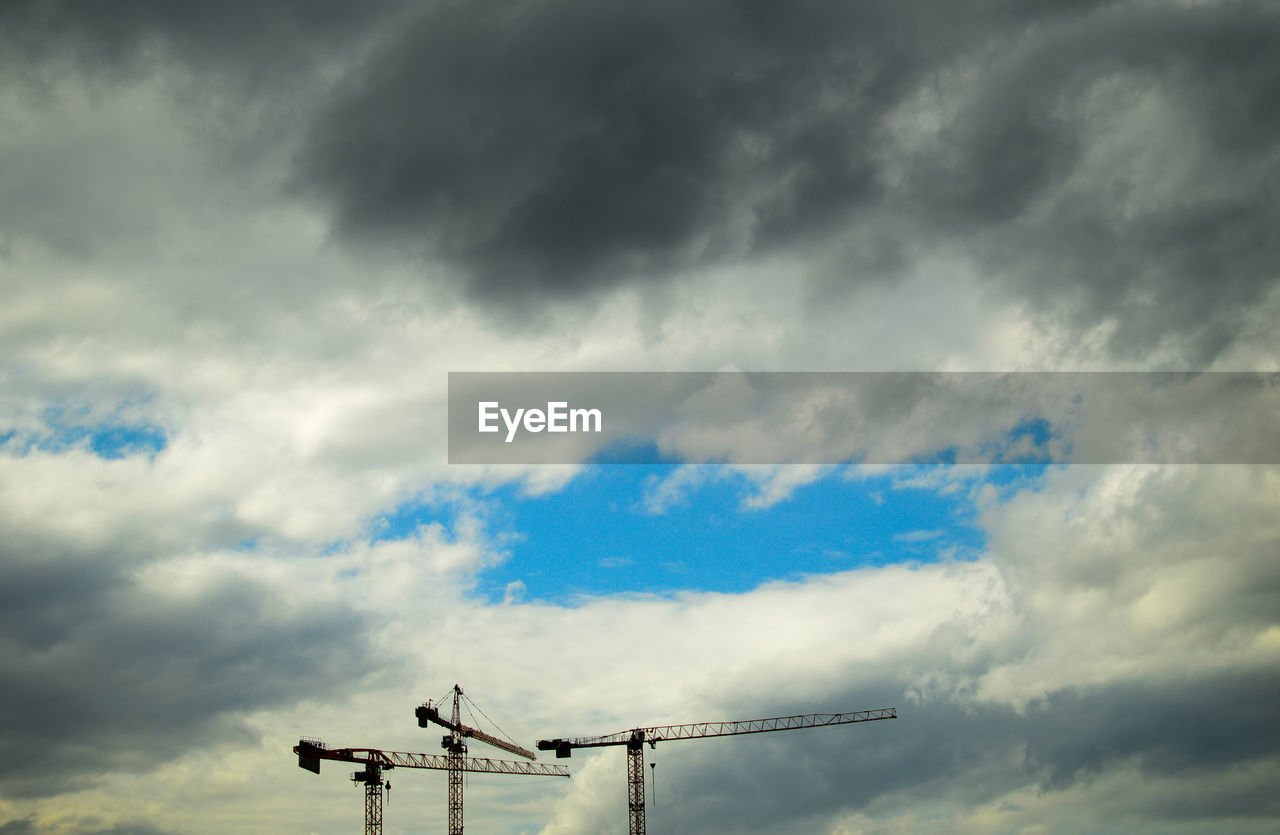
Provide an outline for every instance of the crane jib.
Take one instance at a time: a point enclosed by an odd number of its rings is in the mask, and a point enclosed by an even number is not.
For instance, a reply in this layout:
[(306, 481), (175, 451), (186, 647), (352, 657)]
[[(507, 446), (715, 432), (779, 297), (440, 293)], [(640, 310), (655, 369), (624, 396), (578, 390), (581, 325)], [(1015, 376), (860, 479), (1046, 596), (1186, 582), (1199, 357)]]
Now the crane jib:
[(539, 740), (536, 747), (540, 750), (555, 750), (557, 758), (570, 757), (572, 749), (626, 745), (630, 747), (647, 742), (651, 745), (668, 740), (718, 737), (827, 726), (897, 718), (896, 708), (882, 708), (847, 713), (825, 714), (807, 714), (739, 721), (696, 723), (638, 728), (599, 737)]
[[(379, 766), (383, 768), (405, 768), (447, 770), (450, 766), (448, 756), (364, 748), (341, 748), (331, 749), (307, 740), (301, 740), (294, 750), (299, 758), (299, 766), (315, 773), (319, 773), (320, 760)], [(464, 757), (458, 762), (462, 771), (476, 773), (515, 774), (541, 776), (570, 777), (568, 770), (562, 766), (539, 763), (530, 763), (473, 757)]]
[(896, 708), (881, 708), (847, 713), (825, 714), (804, 714), (743, 721), (696, 723), (638, 728), (604, 736), (583, 738), (559, 738), (537, 741), (536, 746), (539, 750), (554, 750), (558, 758), (570, 757), (573, 749), (625, 745), (627, 750), (628, 819), (630, 835), (644, 835), (646, 828), (643, 745), (647, 742), (652, 747), (659, 741), (678, 739), (694, 739), (830, 726), (897, 718)]
[(460, 723), (455, 723), (441, 716), (438, 708), (430, 705), (420, 705), (415, 711), (419, 727), (425, 728), (431, 723), (437, 724), (466, 738), (472, 738), (499, 748), (503, 750), (532, 760), (536, 759), (536, 754), (522, 747), (498, 738), (478, 729), (467, 726)]

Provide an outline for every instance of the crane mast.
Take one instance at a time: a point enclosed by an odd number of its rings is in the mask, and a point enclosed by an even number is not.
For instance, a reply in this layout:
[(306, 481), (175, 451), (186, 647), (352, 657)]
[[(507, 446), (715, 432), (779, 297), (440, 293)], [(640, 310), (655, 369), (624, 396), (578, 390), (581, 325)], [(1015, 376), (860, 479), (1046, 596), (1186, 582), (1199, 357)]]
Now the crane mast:
[(364, 829), (365, 835), (381, 835), (383, 822), (383, 810), (384, 788), (386, 792), (390, 792), (390, 782), (382, 780), (382, 766), (375, 764), (367, 764), (365, 770), (353, 773), (352, 778), (353, 783), (363, 783), (365, 787), (364, 819), (365, 823)]
[(628, 804), (629, 818), (629, 835), (644, 835), (646, 830), (645, 813), (645, 804), (643, 742), (643, 732), (637, 732), (627, 743)]
[(444, 738), (443, 744), (447, 751), (448, 763), (448, 835), (463, 835), (463, 796), (464, 786), (461, 765), (461, 761), (467, 750), (462, 738), (460, 723), (460, 689), (455, 683), (452, 710), (452, 727), (449, 735)]
[(685, 724), (646, 727), (595, 737), (540, 739), (535, 746), (541, 751), (555, 751), (557, 758), (570, 757), (573, 749), (618, 746), (626, 746), (627, 760), (629, 835), (644, 835), (646, 830), (643, 747), (646, 742), (653, 748), (660, 741), (720, 737), (839, 725), (897, 718), (896, 708), (882, 708), (854, 712), (825, 714), (803, 714), (752, 720)]
[(451, 716), (448, 720), (441, 717), (439, 708), (429, 701), (414, 710), (419, 727), (425, 728), (434, 723), (450, 731), (442, 738), (442, 746), (446, 752), (448, 779), (448, 835), (463, 835), (464, 815), (463, 772), (467, 770), (463, 766), (467, 749), (466, 739), (475, 739), (503, 750), (536, 761), (536, 753), (475, 728), (462, 724), (461, 717), (461, 703), (464, 695), (460, 686), (455, 684), (452, 690)]

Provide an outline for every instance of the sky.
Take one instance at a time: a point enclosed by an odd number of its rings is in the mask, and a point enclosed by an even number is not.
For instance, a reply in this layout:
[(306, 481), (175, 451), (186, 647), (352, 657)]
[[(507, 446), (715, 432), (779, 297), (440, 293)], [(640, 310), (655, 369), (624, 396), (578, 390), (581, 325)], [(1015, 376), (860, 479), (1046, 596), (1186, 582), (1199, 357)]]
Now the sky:
[[(604, 464), (588, 450), (562, 464), (448, 464), (449, 372), (704, 371), (1279, 371), (1280, 10), (1268, 2), (649, 2), (240, 2), (0, 2), (0, 833), (341, 833), (360, 827), (361, 797), (341, 763), (303, 772), (290, 749), (303, 735), (341, 746), (438, 753), (439, 735), (417, 729), (412, 708), (457, 684), (516, 741), (610, 733), (638, 726), (897, 707), (897, 721), (656, 746), (649, 831), (689, 833), (1020, 832), (1273, 832), (1280, 821), (1280, 468), (1274, 463), (867, 463), (749, 463), (756, 445), (788, 440), (785, 427), (728, 426), (718, 438), (668, 438), (649, 464)], [(467, 831), (556, 835), (627, 831), (623, 752), (577, 752), (569, 780), (473, 774), (467, 781)], [(446, 817), (443, 773), (393, 771), (386, 832), (440, 831)], [(902, 461), (936, 441), (937, 420), (889, 425)], [(1243, 428), (1274, 432), (1274, 411), (1241, 409)]]

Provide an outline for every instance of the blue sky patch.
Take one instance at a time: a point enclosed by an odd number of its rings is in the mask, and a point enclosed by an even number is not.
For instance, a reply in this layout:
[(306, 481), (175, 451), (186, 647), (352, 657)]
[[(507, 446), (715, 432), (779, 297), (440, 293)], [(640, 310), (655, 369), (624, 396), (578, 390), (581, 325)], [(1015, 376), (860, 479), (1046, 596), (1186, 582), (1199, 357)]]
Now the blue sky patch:
[(925, 456), (929, 463), (883, 468), (870, 475), (855, 468), (826, 467), (815, 480), (794, 488), (783, 500), (755, 508), (763, 488), (756, 475), (714, 465), (683, 467), (676, 462), (652, 463), (657, 448), (643, 442), (610, 446), (562, 489), (530, 496), (518, 481), (496, 488), (475, 488), (448, 499), (415, 499), (373, 520), (368, 533), (372, 541), (402, 539), (433, 523), (452, 531), (463, 514), (478, 515), (492, 544), (507, 558), (476, 577), (477, 591), (492, 602), (501, 602), (515, 587), (523, 599), (568, 603), (582, 596), (628, 593), (666, 594), (685, 590), (741, 593), (767, 582), (886, 564), (974, 558), (986, 547), (985, 534), (977, 523), (973, 489), (992, 484), (1003, 499), (1039, 485), (1050, 466), (1047, 446), (1054, 437), (1053, 426), (1037, 418), (1020, 424), (987, 451), (1001, 464), (948, 466), (956, 450), (942, 450)]
[(165, 449), (169, 440), (163, 427), (146, 422), (121, 420), (115, 417), (91, 421), (89, 407), (71, 407), (58, 406), (45, 409), (43, 413), (43, 430), (38, 432), (10, 430), (0, 434), (0, 447), (12, 454), (25, 455), (33, 451), (60, 453), (83, 447), (103, 459), (118, 459), (134, 455), (154, 455)]
[[(510, 583), (522, 582), (524, 598), (564, 603), (583, 595), (626, 593), (669, 593), (682, 590), (744, 592), (769, 581), (848, 570), (855, 567), (976, 556), (986, 542), (976, 523), (968, 488), (943, 490), (936, 484), (903, 486), (904, 468), (868, 478), (846, 479), (833, 469), (817, 481), (797, 487), (787, 499), (758, 510), (744, 504), (758, 489), (745, 475), (717, 468), (715, 474), (696, 480), (688, 500), (674, 503), (654, 514), (645, 499), (655, 485), (678, 469), (671, 466), (637, 465), (590, 467), (561, 490), (537, 496), (525, 495), (516, 484), (467, 496), (467, 512), (481, 506), (488, 532), (508, 555), (506, 560), (477, 577), (477, 591), (492, 601), (501, 602)], [(434, 521), (449, 527), (463, 508), (460, 502), (411, 502), (376, 520), (370, 533), (374, 540), (401, 538)]]
[(154, 454), (163, 450), (167, 444), (167, 436), (162, 428), (152, 425), (106, 425), (95, 426), (89, 435), (89, 448), (101, 458), (116, 459), (136, 454)]

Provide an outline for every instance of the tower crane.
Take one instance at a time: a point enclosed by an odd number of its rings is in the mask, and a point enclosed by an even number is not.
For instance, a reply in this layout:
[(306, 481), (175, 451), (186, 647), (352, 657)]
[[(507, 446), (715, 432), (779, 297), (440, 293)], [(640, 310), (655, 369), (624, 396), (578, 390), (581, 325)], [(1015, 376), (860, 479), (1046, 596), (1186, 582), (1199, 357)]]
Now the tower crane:
[(389, 793), (391, 787), (390, 782), (383, 779), (384, 772), (397, 767), (405, 768), (447, 770), (451, 774), (464, 772), (569, 777), (568, 768), (556, 765), (464, 757), (453, 762), (448, 756), (390, 751), (368, 748), (329, 748), (323, 741), (302, 738), (294, 749), (300, 767), (318, 774), (322, 759), (364, 765), (364, 770), (353, 773), (352, 782), (365, 785), (365, 835), (382, 835), (383, 788)]
[[(432, 723), (442, 726), (450, 732), (442, 738), (442, 746), (446, 752), (448, 776), (448, 835), (462, 835), (464, 812), (462, 773), (467, 770), (462, 765), (466, 760), (467, 746), (465, 740), (474, 739), (531, 760), (536, 760), (537, 755), (529, 750), (475, 728), (462, 724), (460, 710), (462, 701), (465, 697), (459, 685), (455, 684), (451, 691), (452, 697), (452, 707), (450, 719), (446, 719), (441, 716), (439, 707), (430, 700), (416, 708), (415, 713), (419, 727), (426, 728)], [(468, 704), (475, 706), (468, 698)]]
[(897, 718), (896, 708), (882, 708), (853, 712), (829, 714), (805, 714), (752, 720), (685, 724), (636, 728), (604, 736), (580, 738), (558, 738), (538, 741), (535, 746), (542, 751), (554, 750), (557, 758), (570, 757), (573, 749), (626, 745), (627, 751), (629, 835), (642, 835), (646, 832), (643, 747), (646, 742), (653, 749), (660, 740), (696, 739), (749, 734), (856, 723)]

